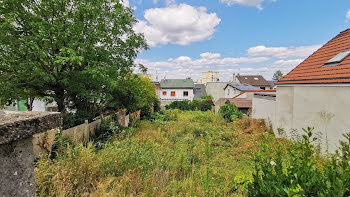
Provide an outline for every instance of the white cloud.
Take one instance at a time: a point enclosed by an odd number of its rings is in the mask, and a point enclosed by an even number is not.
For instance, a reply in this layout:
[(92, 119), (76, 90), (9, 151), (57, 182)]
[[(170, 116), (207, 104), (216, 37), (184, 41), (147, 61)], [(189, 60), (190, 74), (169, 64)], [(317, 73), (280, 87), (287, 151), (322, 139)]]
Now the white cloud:
[(143, 33), (147, 41), (150, 46), (155, 46), (159, 44), (166, 44), (170, 43), (182, 45), (187, 45), (191, 43), (210, 39), (215, 31), (215, 27), (220, 23), (221, 19), (214, 13), (207, 13), (207, 9), (204, 7), (195, 7), (185, 4), (181, 4), (179, 5), (174, 5), (164, 8), (154, 8), (146, 10), (144, 16), (147, 21), (141, 20), (134, 27), (135, 31)]
[(251, 6), (256, 7), (260, 10), (262, 9), (261, 3), (265, 0), (220, 0), (220, 2), (224, 3), (230, 6), (234, 4), (238, 4), (247, 6)]
[(208, 52), (200, 54), (200, 57), (204, 59), (217, 59), (221, 57), (222, 56), (218, 53), (213, 53)]
[[(164, 0), (167, 6), (171, 5), (176, 3), (176, 0)], [(161, 1), (162, 0), (153, 0), (154, 5), (155, 4)]]
[(149, 72), (154, 75), (157, 73), (161, 77), (158, 79), (162, 79), (166, 75), (167, 78), (179, 78), (192, 77), (193, 79), (197, 79), (201, 76), (201, 72), (209, 70), (221, 70), (224, 75), (230, 72), (229, 70), (235, 68), (237, 69), (242, 66), (256, 64), (265, 62), (270, 59), (266, 57), (244, 57), (232, 58), (234, 57), (226, 58), (206, 59), (202, 58), (198, 59), (192, 59), (186, 56), (181, 56), (175, 59), (169, 59), (166, 61), (151, 61), (143, 59), (137, 59), (135, 62), (143, 65), (147, 67)]
[(350, 9), (346, 14), (347, 21), (348, 20), (350, 20)]
[(171, 58), (170, 61), (177, 62), (177, 63), (190, 62), (192, 59), (190, 57), (186, 56), (181, 56), (173, 60)]
[(320, 45), (314, 45), (312, 46), (290, 47), (271, 47), (259, 46), (253, 47), (248, 49), (248, 54), (252, 56), (268, 56), (278, 58), (294, 58), (298, 57), (305, 58), (312, 54), (314, 52), (322, 46)]

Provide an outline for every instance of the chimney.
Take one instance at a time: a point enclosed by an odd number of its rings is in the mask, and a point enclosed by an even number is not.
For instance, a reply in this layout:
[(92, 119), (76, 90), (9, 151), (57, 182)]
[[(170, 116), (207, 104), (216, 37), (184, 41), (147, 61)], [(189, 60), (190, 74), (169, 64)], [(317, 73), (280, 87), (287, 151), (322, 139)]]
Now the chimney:
[(239, 72), (238, 74), (234, 73), (233, 74), (233, 83), (239, 83), (239, 82), (237, 78), (238, 75), (239, 77)]

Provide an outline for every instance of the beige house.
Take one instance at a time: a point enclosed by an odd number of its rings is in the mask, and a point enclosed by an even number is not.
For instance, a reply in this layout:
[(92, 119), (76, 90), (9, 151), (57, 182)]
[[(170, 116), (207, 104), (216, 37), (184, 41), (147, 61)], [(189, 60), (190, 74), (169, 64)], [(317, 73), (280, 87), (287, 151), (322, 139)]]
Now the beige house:
[(339, 146), (339, 140), (344, 140), (342, 135), (350, 131), (350, 33), (350, 29), (342, 32), (327, 43), (285, 76), (281, 80), (277, 82), (277, 88), (276, 101), (264, 99), (266, 104), (257, 104), (264, 102), (263, 97), (253, 97), (253, 117), (258, 118), (262, 118), (270, 120), (276, 135), (280, 137), (290, 137), (295, 134), (303, 134), (302, 128), (310, 127), (314, 127), (314, 133), (318, 134), (323, 152), (334, 152)]

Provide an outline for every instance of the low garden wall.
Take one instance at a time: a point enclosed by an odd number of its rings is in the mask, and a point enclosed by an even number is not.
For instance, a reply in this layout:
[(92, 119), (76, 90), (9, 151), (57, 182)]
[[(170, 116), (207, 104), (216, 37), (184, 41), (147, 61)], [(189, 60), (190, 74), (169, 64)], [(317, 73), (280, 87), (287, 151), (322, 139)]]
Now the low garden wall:
[[(45, 154), (50, 153), (57, 133), (60, 132), (64, 135), (68, 136), (72, 139), (73, 143), (87, 143), (90, 139), (90, 137), (95, 135), (96, 130), (100, 127), (102, 120), (111, 117), (109, 116), (103, 117), (90, 123), (86, 120), (83, 124), (61, 131), (62, 123), (62, 118), (60, 113), (35, 112), (10, 112), (0, 111), (0, 192), (0, 196), (35, 196), (34, 160), (41, 154)], [(140, 111), (127, 115), (126, 116), (125, 111), (117, 112), (118, 121), (121, 126), (127, 127), (129, 124), (129, 117), (135, 119), (140, 118)]]
[(34, 134), (61, 127), (62, 125), (62, 118), (60, 113), (27, 112), (8, 112), (0, 111), (0, 196), (35, 196), (34, 162), (34, 156), (32, 139)]

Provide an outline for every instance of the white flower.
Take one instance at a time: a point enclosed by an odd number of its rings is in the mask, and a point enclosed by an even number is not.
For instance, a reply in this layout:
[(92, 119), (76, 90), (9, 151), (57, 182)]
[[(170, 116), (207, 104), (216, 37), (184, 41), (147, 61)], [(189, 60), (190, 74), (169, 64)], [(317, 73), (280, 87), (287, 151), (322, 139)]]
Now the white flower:
[(275, 166), (277, 164), (273, 161), (272, 161), (269, 163), (273, 166)]

